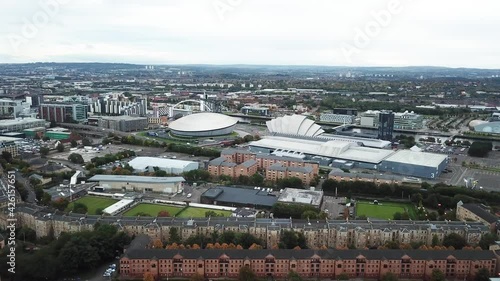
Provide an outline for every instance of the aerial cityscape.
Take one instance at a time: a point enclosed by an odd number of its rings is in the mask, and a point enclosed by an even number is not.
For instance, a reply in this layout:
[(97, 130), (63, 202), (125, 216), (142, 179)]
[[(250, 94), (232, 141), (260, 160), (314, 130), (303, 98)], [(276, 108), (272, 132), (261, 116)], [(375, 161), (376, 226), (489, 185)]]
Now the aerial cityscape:
[(477, 281), (500, 280), (500, 63), (496, 32), (500, 24), (497, 12), (500, 5), (493, 1), (419, 1), (394, 0), (356, 1), (250, 1), (218, 0), (168, 1), (50, 0), (23, 5), (11, 1), (0, 14), (3, 39), (0, 48), (0, 280), (20, 281), (215, 280), (384, 280), (466, 280)]

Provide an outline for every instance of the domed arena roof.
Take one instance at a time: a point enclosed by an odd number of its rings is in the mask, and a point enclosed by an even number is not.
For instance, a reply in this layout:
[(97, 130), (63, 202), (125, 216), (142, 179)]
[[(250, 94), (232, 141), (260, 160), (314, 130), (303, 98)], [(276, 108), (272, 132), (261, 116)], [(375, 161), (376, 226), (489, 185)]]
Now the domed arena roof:
[(202, 113), (197, 113), (185, 116), (170, 123), (169, 126), (170, 130), (175, 134), (179, 135), (200, 136), (212, 136), (232, 133), (232, 128), (237, 124), (237, 119), (223, 114), (207, 112)]
[(473, 128), (479, 125), (486, 123), (488, 123), (487, 121), (481, 120), (473, 120), (469, 123), (469, 127), (472, 128)]
[(320, 135), (325, 132), (321, 128), (321, 126), (317, 125), (314, 121), (309, 119), (305, 116), (299, 115), (291, 115), (277, 118), (266, 122), (268, 130), (272, 133), (277, 133), (289, 135), (307, 136), (312, 137)]

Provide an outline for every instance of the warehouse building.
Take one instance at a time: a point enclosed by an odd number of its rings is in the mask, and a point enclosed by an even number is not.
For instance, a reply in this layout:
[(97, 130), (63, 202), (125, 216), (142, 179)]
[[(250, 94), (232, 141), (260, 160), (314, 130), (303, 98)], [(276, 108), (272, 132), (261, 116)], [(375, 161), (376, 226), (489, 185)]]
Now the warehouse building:
[(137, 157), (127, 163), (135, 170), (142, 172), (154, 172), (154, 168), (156, 167), (164, 171), (168, 174), (173, 174), (177, 175), (193, 170), (199, 169), (199, 164), (198, 162), (170, 159), (155, 157)]
[(399, 150), (382, 161), (378, 168), (381, 171), (420, 178), (434, 179), (438, 177), (448, 164), (448, 157), (445, 155), (423, 152), (417, 152), (409, 150)]
[(308, 190), (300, 189), (289, 188), (285, 188), (278, 198), (278, 202), (282, 203), (293, 204), (297, 204), (310, 205), (314, 207), (319, 208), (323, 201), (323, 191)]
[(200, 198), (200, 203), (205, 204), (220, 205), (224, 206), (237, 207), (264, 208), (271, 208), (277, 201), (277, 197), (271, 194), (264, 189), (237, 188), (233, 187), (213, 187), (203, 193)]
[(303, 154), (307, 157), (303, 160), (322, 158), (322, 163), (332, 167), (347, 168), (345, 167), (378, 170), (408, 176), (422, 178), (434, 179), (438, 177), (448, 164), (448, 158), (446, 155), (406, 150), (395, 151), (387, 149), (381, 149), (362, 146), (356, 143), (339, 140), (331, 140), (319, 138), (306, 138), (279, 136), (269, 136), (257, 141), (249, 143), (250, 150), (256, 153), (272, 153), (277, 150), (292, 153)]
[(4, 133), (7, 132), (21, 132), (26, 129), (34, 128), (39, 127), (45, 127), (46, 121), (42, 119), (30, 118), (25, 118), (21, 119), (3, 120), (0, 123), (0, 132)]
[(177, 193), (183, 191), (183, 183), (185, 179), (181, 177), (154, 177), (134, 176), (112, 175), (95, 175), (88, 181), (99, 182), (100, 187), (106, 190), (122, 191), (123, 192), (130, 191), (147, 193), (148, 192), (171, 194)]

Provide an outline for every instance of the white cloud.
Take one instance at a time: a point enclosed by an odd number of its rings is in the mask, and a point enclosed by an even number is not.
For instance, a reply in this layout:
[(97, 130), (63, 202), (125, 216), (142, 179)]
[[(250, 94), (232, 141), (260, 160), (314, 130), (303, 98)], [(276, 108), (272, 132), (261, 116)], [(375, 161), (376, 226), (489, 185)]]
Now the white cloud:
[[(498, 44), (500, 40), (496, 35), (500, 22), (496, 14), (500, 7), (500, 2), (492, 0), (465, 1), (441, 0), (364, 0), (350, 1), (332, 0), (152, 0), (146, 1), (124, 0), (34, 0), (16, 1), (0, 0), (2, 7), (0, 11), (0, 54), (1, 62), (56, 61), (102, 61), (148, 63), (203, 63), (226, 64), (241, 63), (258, 64), (377, 65), (437, 65), (459, 67), (477, 67), (500, 68)], [(374, 20), (372, 15), (385, 9), (390, 1), (401, 1), (402, 12), (392, 16), (389, 24), (376, 35), (347, 62), (338, 51), (342, 44), (353, 44), (357, 29), (361, 29)], [(33, 17), (45, 11), (41, 5), (47, 1), (59, 1), (64, 2), (45, 24), (37, 28), (35, 35), (25, 38), (26, 20), (33, 22)], [(233, 5), (225, 12), (222, 20), (212, 4), (216, 1)], [(13, 37), (23, 39), (22, 43), (15, 46), (10, 42)]]

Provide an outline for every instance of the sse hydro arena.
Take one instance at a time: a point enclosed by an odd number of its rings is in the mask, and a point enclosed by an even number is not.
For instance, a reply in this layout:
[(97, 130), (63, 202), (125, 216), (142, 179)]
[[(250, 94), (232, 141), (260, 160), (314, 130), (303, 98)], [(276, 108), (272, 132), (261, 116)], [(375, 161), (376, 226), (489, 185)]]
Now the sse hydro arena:
[(169, 126), (170, 130), (173, 135), (189, 137), (206, 137), (226, 135), (232, 133), (237, 122), (237, 119), (223, 114), (204, 112), (202, 113), (197, 113), (185, 116), (170, 123)]

